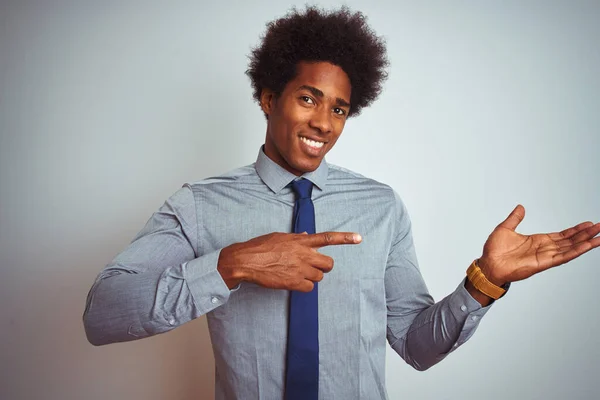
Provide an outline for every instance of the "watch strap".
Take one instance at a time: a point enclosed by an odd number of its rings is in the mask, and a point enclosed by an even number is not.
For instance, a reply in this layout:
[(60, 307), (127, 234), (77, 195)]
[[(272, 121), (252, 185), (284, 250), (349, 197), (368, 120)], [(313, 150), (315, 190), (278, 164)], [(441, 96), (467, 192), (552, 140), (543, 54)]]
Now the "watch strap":
[(467, 278), (473, 285), (477, 290), (491, 298), (495, 300), (499, 299), (501, 297), (506, 293), (506, 289), (498, 286), (490, 282), (485, 276), (481, 270), (477, 263), (477, 259), (472, 262), (472, 263), (467, 270)]

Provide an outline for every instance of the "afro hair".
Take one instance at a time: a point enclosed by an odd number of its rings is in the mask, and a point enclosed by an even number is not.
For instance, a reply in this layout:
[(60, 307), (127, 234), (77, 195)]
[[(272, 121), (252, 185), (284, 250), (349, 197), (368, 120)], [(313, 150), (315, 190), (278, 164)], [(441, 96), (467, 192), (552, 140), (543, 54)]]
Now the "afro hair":
[(359, 12), (352, 12), (345, 6), (338, 10), (329, 12), (313, 7), (308, 7), (303, 13), (293, 9), (284, 17), (268, 23), (266, 32), (259, 46), (253, 49), (249, 56), (250, 62), (246, 74), (250, 77), (253, 89), (253, 96), (259, 103), (262, 89), (267, 88), (273, 91), (277, 96), (282, 93), (287, 83), (295, 78), (297, 64), (302, 61), (311, 62), (329, 62), (342, 68), (348, 76), (351, 83), (350, 116), (358, 115), (363, 107), (367, 107), (380, 95), (387, 73), (386, 69), (389, 64), (386, 54), (385, 40), (379, 36), (367, 25), (365, 16)]

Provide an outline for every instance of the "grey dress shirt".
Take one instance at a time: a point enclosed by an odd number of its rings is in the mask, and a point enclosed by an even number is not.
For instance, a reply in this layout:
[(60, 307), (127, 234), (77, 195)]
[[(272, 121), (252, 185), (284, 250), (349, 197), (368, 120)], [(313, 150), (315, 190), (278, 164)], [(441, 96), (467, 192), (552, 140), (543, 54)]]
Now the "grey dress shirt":
[[(245, 281), (230, 291), (216, 268), (220, 250), (229, 245), (273, 232), (291, 232), (294, 195), (289, 185), (296, 177), (269, 159), (261, 149), (255, 163), (216, 177), (185, 185), (164, 203), (133, 240), (98, 276), (89, 293), (83, 319), (88, 340), (95, 345), (138, 339), (165, 332), (206, 313), (216, 364), (216, 399), (283, 399), (284, 387), (289, 291), (264, 288)], [(463, 280), (454, 292), (435, 304), (420, 273), (414, 248), (409, 216), (401, 199), (389, 186), (323, 161), (317, 170), (302, 176), (314, 183), (313, 197), (317, 231), (347, 231), (360, 233), (364, 240), (358, 245), (327, 246), (318, 251), (334, 258), (335, 266), (319, 284), (319, 340), (320, 348), (319, 399), (386, 399), (385, 376), (386, 341), (413, 368), (424, 370), (439, 362), (471, 336), (489, 307), (482, 308), (466, 291)]]

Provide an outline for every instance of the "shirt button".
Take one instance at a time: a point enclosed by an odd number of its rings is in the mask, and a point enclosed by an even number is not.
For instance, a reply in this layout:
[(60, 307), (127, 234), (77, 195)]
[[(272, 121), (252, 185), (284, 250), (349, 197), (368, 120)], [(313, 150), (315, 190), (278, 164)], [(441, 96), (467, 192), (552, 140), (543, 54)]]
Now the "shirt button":
[(211, 303), (214, 304), (218, 303), (218, 301), (219, 301), (217, 297), (212, 297), (211, 299)]
[(174, 326), (176, 321), (175, 320), (172, 316), (170, 319), (169, 317), (168, 323), (169, 325)]
[(471, 317), (472, 321), (475, 321), (479, 318), (475, 315), (474, 315)]
[(460, 307), (461, 311), (465, 312), (467, 309), (468, 308), (464, 305), (463, 305)]

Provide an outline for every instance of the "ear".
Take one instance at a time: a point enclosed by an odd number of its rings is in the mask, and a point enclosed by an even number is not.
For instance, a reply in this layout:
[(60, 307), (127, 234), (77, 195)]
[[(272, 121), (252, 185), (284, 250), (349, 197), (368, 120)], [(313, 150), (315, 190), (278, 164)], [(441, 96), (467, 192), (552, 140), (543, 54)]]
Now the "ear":
[(261, 108), (267, 117), (269, 116), (272, 111), (274, 107), (276, 98), (275, 94), (272, 90), (265, 88), (263, 88), (261, 92), (260, 101)]

